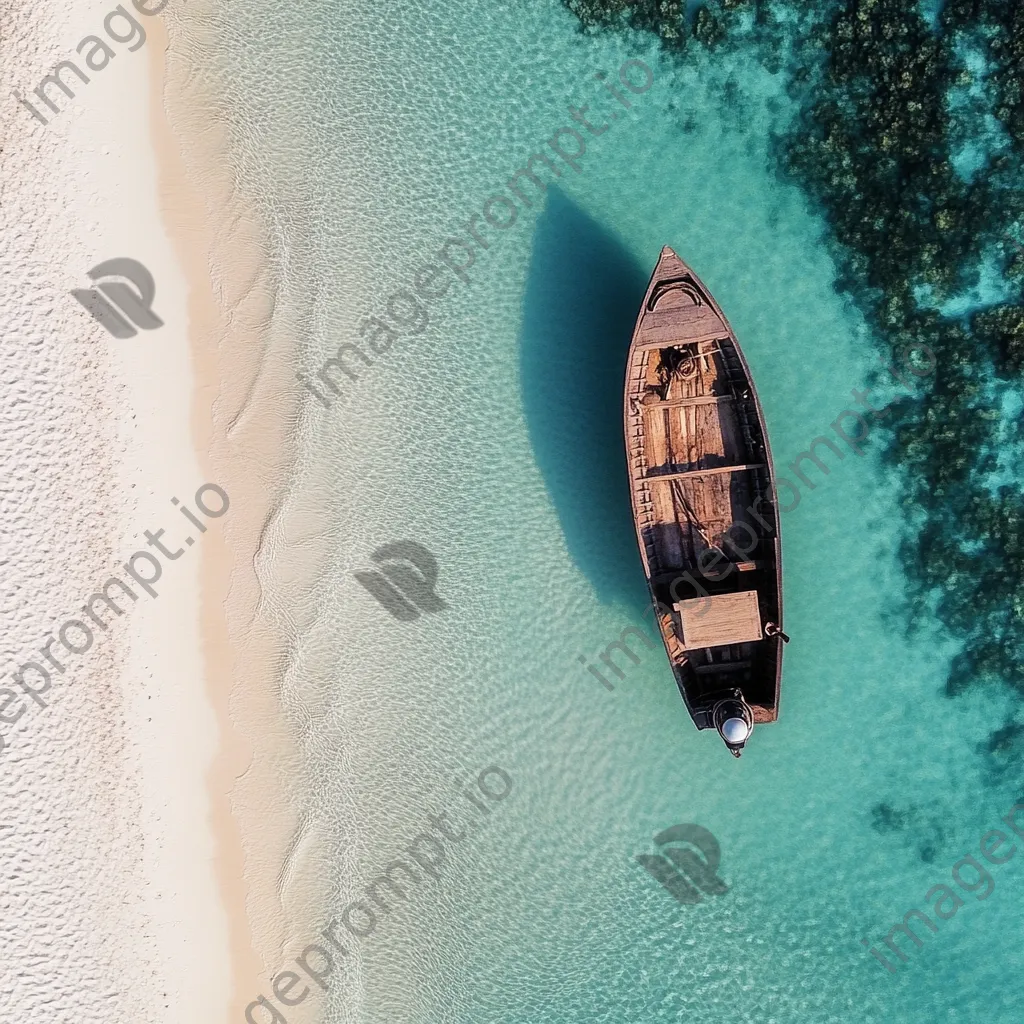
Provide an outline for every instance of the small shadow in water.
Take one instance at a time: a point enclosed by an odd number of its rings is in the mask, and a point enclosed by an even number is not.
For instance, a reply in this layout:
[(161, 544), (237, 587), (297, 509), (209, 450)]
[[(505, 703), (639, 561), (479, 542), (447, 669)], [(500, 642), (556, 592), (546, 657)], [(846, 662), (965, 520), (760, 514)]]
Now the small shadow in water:
[(614, 237), (554, 187), (537, 223), (525, 294), (521, 347), (523, 405), (535, 457), (558, 514), (571, 557), (591, 583), (600, 602), (642, 607), (647, 599), (631, 509), (623, 433), (624, 372), (629, 343), (648, 278)]

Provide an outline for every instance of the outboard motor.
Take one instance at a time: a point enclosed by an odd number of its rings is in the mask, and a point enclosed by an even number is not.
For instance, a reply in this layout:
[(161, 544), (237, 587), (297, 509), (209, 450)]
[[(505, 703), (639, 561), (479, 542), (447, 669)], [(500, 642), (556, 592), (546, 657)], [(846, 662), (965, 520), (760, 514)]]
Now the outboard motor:
[(734, 696), (719, 700), (713, 708), (712, 715), (714, 724), (730, 752), (736, 757), (741, 757), (741, 751), (752, 732), (754, 724), (751, 708), (743, 699), (740, 691), (734, 691)]

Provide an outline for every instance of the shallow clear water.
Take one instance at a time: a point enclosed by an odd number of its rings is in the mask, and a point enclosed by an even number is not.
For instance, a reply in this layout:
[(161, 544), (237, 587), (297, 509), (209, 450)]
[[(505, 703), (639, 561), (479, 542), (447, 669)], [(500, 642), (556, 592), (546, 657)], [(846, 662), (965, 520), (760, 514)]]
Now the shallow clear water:
[[(621, 114), (539, 201), (504, 232), (481, 226), (490, 248), (434, 303), (423, 335), (402, 338), (328, 411), (310, 397), (302, 415), (302, 457), (262, 568), (268, 594), (295, 635), (285, 700), (304, 731), (310, 778), (305, 827), (329, 838), (332, 902), (293, 936), (297, 952), (442, 810), (480, 826), (452, 848), (440, 882), (424, 882), (360, 941), (322, 999), (325, 1020), (365, 1022), (908, 1021), (1019, 1021), (1024, 998), (1016, 908), (1024, 888), (1023, 855), (993, 870), (992, 896), (966, 905), (891, 975), (865, 952), (916, 907), (1014, 803), (1016, 780), (979, 747), (1007, 716), (1010, 699), (995, 689), (952, 701), (942, 694), (953, 646), (926, 621), (908, 633), (897, 547), (907, 516), (869, 438), (863, 457), (847, 453), (782, 517), (787, 647), (780, 723), (759, 730), (740, 762), (689, 722), (660, 647), (644, 649), (609, 693), (581, 666), (642, 618), (644, 588), (630, 515), (621, 437), (621, 374), (636, 307), (662, 244), (672, 245), (700, 274), (732, 321), (756, 378), (779, 472), (822, 433), (882, 369), (860, 315), (836, 290), (822, 224), (798, 191), (770, 171), (769, 146), (790, 113), (782, 79), (736, 57), (704, 58), (685, 71), (666, 63), (646, 40), (581, 36), (567, 11), (555, 3), (354, 6), (301, 14), (312, 37), (270, 10), (238, 13), (239, 38), (252, 38), (264, 13), (271, 23), (260, 54), (227, 48), (246, 150), (240, 163), (275, 229), (282, 280), (281, 316), (302, 339), (308, 376), (452, 236), (466, 237), (466, 223), (568, 119), (568, 103)], [(445, 611), (404, 625), (388, 617), (353, 578), (381, 543), (415, 539), (437, 556)], [(675, 902), (635, 861), (662, 828), (697, 822), (719, 840), (728, 892), (691, 907)], [(636, 56), (654, 69), (654, 84), (624, 111), (592, 76)], [(486, 765), (501, 765), (514, 783), (485, 819), (460, 794)], [(875, 396), (899, 393), (891, 377)]]

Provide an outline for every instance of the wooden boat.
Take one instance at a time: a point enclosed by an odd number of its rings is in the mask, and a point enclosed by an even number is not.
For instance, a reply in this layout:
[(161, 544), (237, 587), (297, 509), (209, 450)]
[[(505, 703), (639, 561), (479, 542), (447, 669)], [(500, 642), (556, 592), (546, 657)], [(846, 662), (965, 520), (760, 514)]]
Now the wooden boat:
[(630, 345), (625, 382), (624, 423), (633, 510), (640, 551), (660, 629), (680, 694), (698, 730), (715, 728), (737, 758), (757, 723), (771, 723), (778, 718), (783, 644), (789, 639), (782, 630), (781, 552), (771, 455), (762, 411), (744, 355), (722, 311), (693, 271), (669, 247), (665, 247), (649, 284)]

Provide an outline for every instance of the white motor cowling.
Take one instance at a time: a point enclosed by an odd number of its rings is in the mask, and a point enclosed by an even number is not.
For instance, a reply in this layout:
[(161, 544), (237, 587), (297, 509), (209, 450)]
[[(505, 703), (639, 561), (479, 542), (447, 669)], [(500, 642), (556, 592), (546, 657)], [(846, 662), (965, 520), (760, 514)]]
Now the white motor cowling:
[(739, 757), (743, 748), (753, 731), (753, 715), (750, 707), (737, 691), (736, 696), (723, 699), (716, 704), (712, 712), (714, 723), (727, 747), (735, 757)]

